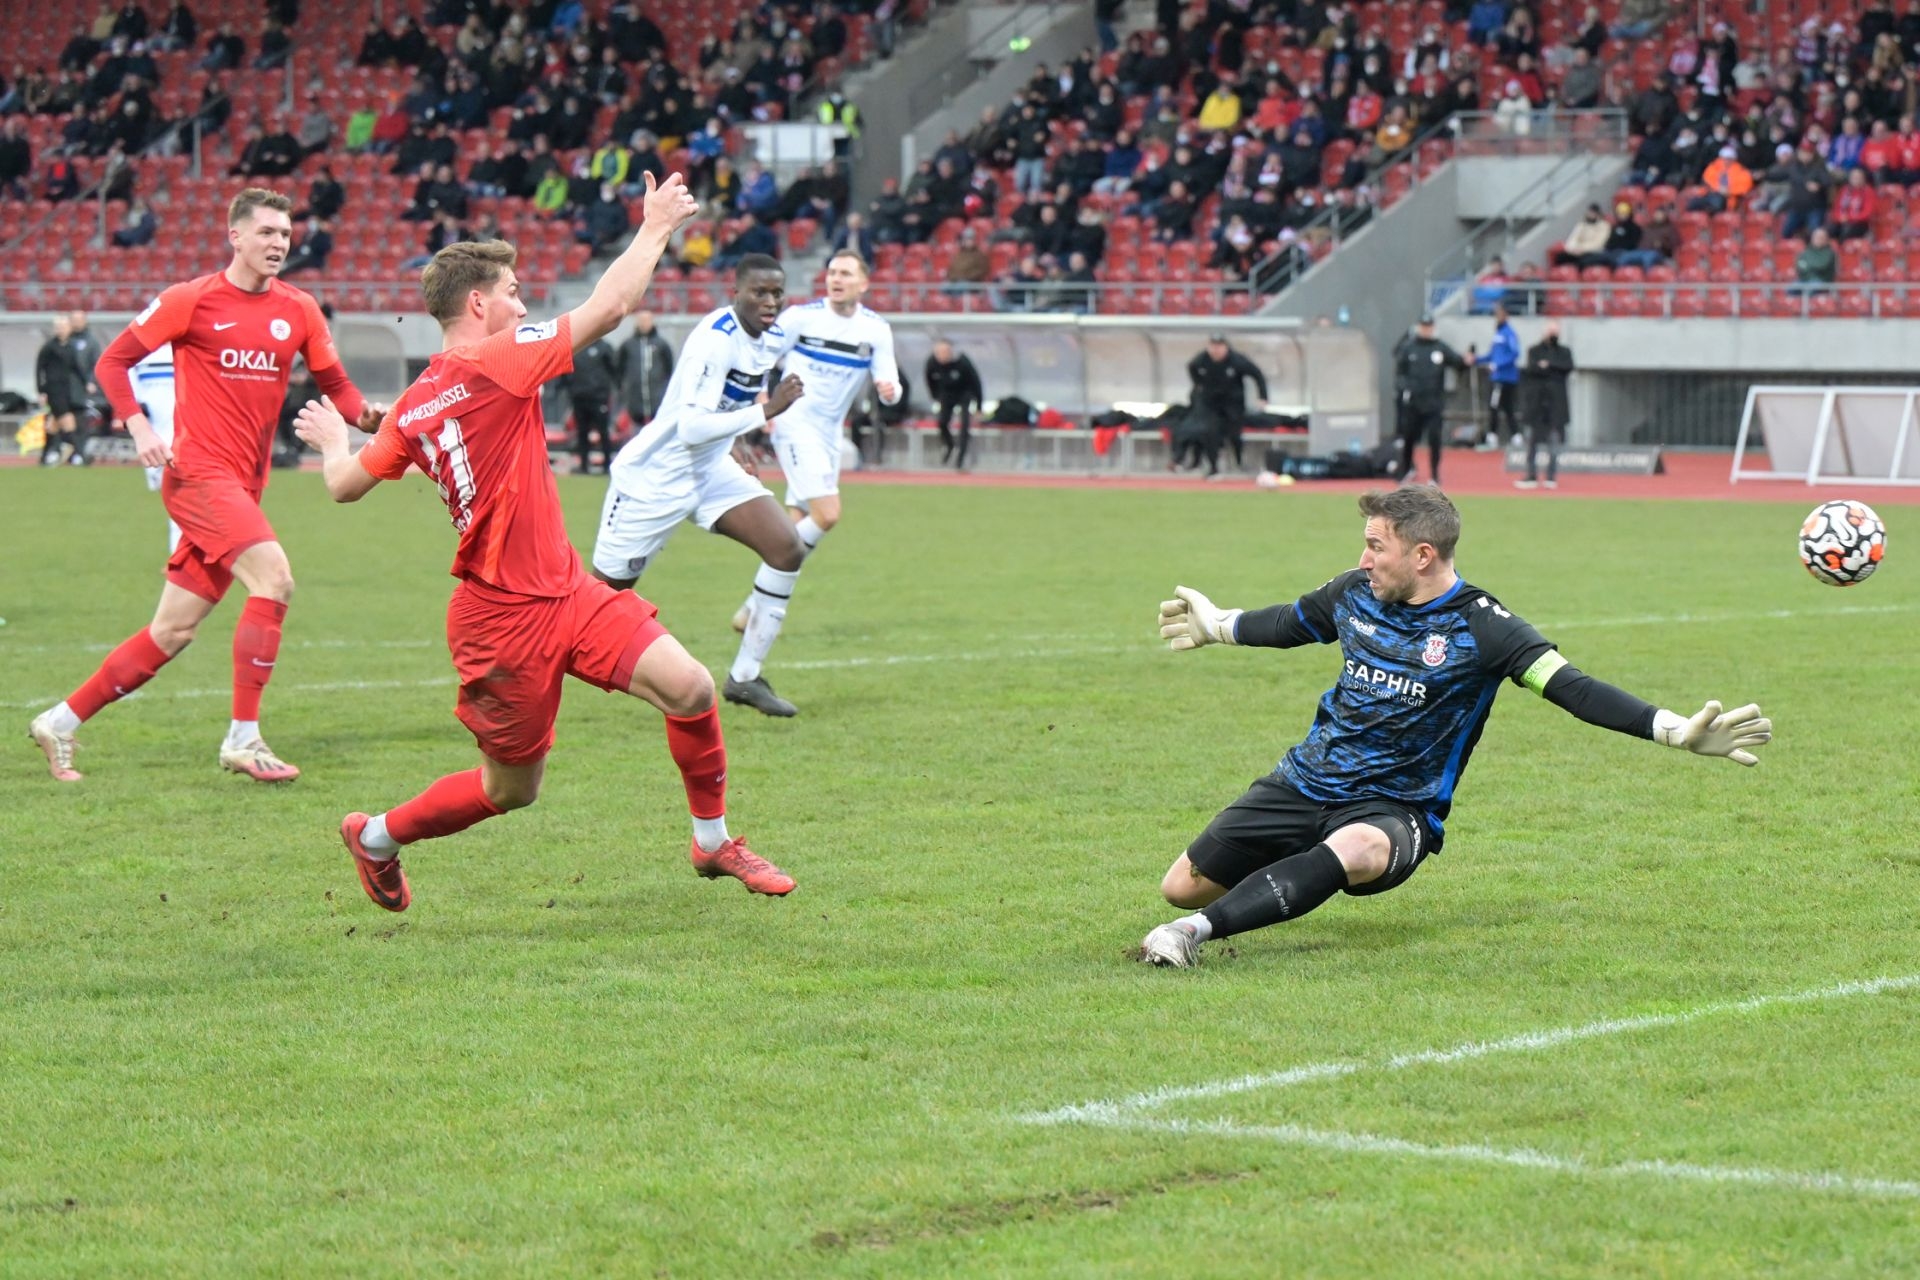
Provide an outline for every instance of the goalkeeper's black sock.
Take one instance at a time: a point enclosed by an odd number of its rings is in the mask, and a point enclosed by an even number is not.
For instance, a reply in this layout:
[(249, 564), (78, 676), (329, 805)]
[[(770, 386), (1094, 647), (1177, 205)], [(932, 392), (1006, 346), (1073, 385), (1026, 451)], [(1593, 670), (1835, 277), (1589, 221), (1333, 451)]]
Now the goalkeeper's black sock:
[(1218, 939), (1294, 919), (1315, 909), (1346, 885), (1348, 876), (1339, 858), (1329, 846), (1324, 843), (1252, 873), (1217, 901), (1201, 910), (1213, 929), (1210, 937)]

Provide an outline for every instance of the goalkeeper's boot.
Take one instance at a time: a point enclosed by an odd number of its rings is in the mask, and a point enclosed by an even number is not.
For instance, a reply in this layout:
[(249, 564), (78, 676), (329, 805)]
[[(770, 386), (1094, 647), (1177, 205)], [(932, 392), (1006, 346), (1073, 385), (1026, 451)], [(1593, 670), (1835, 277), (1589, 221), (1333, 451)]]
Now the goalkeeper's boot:
[(1137, 957), (1143, 962), (1162, 967), (1195, 967), (1199, 963), (1198, 942), (1192, 929), (1186, 924), (1176, 921), (1156, 927), (1144, 938)]
[(690, 859), (695, 870), (704, 878), (730, 876), (739, 880), (752, 892), (773, 896), (782, 896), (795, 889), (795, 881), (777, 867), (752, 852), (741, 837), (734, 837), (713, 851), (703, 850), (696, 839), (691, 846)]
[(397, 856), (382, 860), (371, 857), (362, 842), (362, 835), (370, 819), (367, 813), (355, 812), (344, 817), (340, 830), (342, 839), (352, 856), (363, 889), (376, 905), (393, 912), (405, 911), (410, 904), (410, 887)]
[(275, 783), (293, 781), (301, 775), (298, 768), (279, 759), (262, 739), (256, 738), (245, 746), (234, 748), (223, 745), (219, 754), (220, 767), (228, 771), (238, 773), (260, 782)]
[(723, 687), (723, 696), (727, 701), (751, 707), (771, 717), (792, 717), (797, 715), (797, 706), (776, 694), (762, 675), (746, 682), (729, 677)]
[(53, 708), (32, 719), (29, 726), (29, 737), (44, 754), (53, 780), (64, 782), (80, 781), (84, 776), (73, 767), (74, 753), (79, 745), (74, 734), (60, 731), (52, 722)]

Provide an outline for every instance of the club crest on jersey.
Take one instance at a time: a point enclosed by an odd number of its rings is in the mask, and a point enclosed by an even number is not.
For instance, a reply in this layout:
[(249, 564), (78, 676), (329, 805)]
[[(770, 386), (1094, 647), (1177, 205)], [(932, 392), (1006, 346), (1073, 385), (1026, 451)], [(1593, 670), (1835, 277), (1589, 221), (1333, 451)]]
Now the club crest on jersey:
[(1446, 661), (1447, 653), (1447, 638), (1440, 634), (1430, 634), (1427, 638), (1421, 657), (1424, 664), (1430, 667), (1438, 667)]
[(277, 341), (287, 341), (291, 336), (292, 330), (290, 325), (285, 319), (276, 317), (269, 323), (269, 330), (272, 337)]

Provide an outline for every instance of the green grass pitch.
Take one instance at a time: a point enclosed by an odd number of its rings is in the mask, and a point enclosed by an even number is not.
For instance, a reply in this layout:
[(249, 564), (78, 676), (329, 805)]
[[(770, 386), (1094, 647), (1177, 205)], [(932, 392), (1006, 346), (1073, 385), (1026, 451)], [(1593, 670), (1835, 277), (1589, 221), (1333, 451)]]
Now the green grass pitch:
[[(452, 536), (436, 497), (417, 479), (336, 509), (312, 475), (277, 476), (267, 501), (300, 583), (265, 711), (268, 740), (306, 775), (277, 790), (219, 773), (234, 602), (145, 693), (86, 726), (82, 785), (53, 785), (21, 730), (150, 615), (162, 562), (163, 514), (133, 469), (54, 475), (0, 470), (0, 701), (11, 725), (0, 783), (0, 1276), (1883, 1276), (1920, 1274), (1919, 986), (1845, 984), (1920, 975), (1914, 630), (1920, 607), (1900, 512), (1882, 574), (1851, 592), (1816, 585), (1793, 557), (1799, 506), (1468, 499), (1459, 565), (1598, 676), (1684, 712), (1710, 697), (1761, 702), (1778, 731), (1757, 771), (1686, 757), (1584, 726), (1516, 687), (1504, 690), (1458, 795), (1446, 850), (1400, 890), (1211, 948), (1197, 972), (1150, 971), (1125, 956), (1162, 919), (1157, 878), (1196, 830), (1302, 734), (1338, 663), (1332, 650), (1165, 652), (1149, 622), (1176, 581), (1246, 607), (1293, 597), (1356, 560), (1362, 523), (1347, 495), (852, 486), (846, 521), (807, 569), (768, 675), (803, 711), (786, 723), (727, 708), (733, 827), (800, 880), (784, 902), (692, 874), (683, 798), (652, 709), (574, 685), (539, 805), (408, 854), (415, 907), (395, 918), (364, 899), (335, 831), (344, 810), (386, 808), (472, 760), (442, 640)], [(643, 582), (676, 636), (720, 670), (753, 565), (745, 549), (686, 528)], [(561, 481), (578, 543), (590, 544), (598, 484)], [(1104, 1099), (1107, 1120), (1034, 1124), (1034, 1116)], [(1255, 1088), (1219, 1083), (1320, 1066)]]

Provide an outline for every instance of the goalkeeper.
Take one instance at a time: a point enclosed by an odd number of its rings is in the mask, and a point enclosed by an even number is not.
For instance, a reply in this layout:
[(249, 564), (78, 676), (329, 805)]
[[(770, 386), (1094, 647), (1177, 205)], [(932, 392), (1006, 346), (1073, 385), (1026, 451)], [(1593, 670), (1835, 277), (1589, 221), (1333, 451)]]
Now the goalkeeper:
[(1713, 701), (1689, 718), (1654, 706), (1572, 667), (1533, 627), (1457, 576), (1453, 561), (1461, 520), (1450, 501), (1435, 487), (1411, 486), (1362, 496), (1365, 546), (1358, 566), (1293, 602), (1253, 611), (1220, 608), (1185, 586), (1160, 607), (1161, 634), (1177, 652), (1217, 643), (1278, 648), (1339, 643), (1343, 673), (1321, 700), (1308, 736), (1211, 823), (1166, 872), (1161, 888), (1168, 901), (1195, 913), (1151, 930), (1139, 958), (1158, 965), (1192, 966), (1202, 943), (1301, 917), (1340, 891), (1356, 896), (1382, 893), (1408, 880), (1424, 858), (1439, 851), (1451, 799), (1502, 679), (1511, 679), (1586, 722), (1701, 755), (1756, 765), (1751, 749), (1770, 741), (1771, 725), (1753, 704), (1729, 712)]

